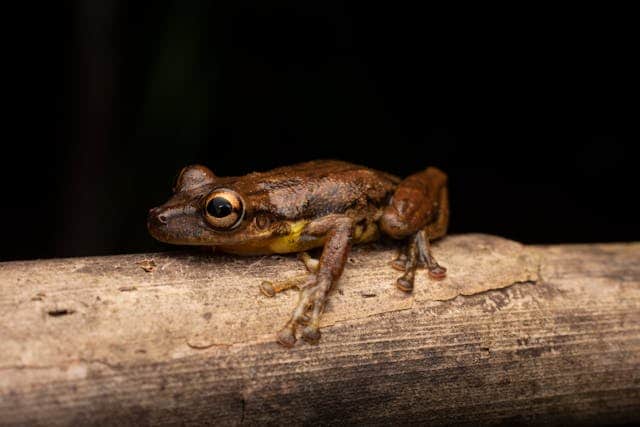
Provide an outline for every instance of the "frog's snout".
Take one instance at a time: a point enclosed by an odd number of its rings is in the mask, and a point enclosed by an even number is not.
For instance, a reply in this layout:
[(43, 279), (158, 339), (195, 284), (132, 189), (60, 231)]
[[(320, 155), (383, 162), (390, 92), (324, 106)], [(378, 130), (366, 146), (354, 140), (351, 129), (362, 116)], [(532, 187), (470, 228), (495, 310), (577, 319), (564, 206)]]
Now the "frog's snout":
[(182, 205), (166, 204), (149, 210), (147, 221), (147, 228), (152, 237), (162, 242), (176, 244), (195, 244), (194, 239), (194, 230), (198, 230), (200, 218), (196, 215), (195, 209), (186, 208)]
[(156, 239), (162, 241), (167, 241), (167, 233), (169, 213), (168, 214), (167, 209), (161, 206), (162, 207), (156, 207), (149, 210), (147, 220), (147, 227), (150, 234)]

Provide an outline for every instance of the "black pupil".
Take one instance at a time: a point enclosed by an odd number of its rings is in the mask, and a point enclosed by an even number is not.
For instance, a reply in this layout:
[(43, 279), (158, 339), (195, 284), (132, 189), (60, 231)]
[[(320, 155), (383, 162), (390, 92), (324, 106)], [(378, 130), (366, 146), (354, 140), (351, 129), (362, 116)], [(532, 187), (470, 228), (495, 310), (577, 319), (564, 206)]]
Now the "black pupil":
[(214, 197), (207, 205), (207, 212), (212, 216), (218, 218), (222, 218), (228, 216), (232, 211), (232, 206), (230, 202), (226, 198), (222, 197)]

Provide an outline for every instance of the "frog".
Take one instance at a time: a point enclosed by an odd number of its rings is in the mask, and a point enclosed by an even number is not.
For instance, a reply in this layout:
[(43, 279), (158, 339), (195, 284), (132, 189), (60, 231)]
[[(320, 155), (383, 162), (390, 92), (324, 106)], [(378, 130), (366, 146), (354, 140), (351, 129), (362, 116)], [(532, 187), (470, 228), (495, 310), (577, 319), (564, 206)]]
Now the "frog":
[[(389, 265), (402, 273), (394, 283), (401, 292), (411, 293), (414, 288), (416, 269), (425, 267), (431, 280), (439, 280), (445, 278), (447, 269), (437, 262), (431, 252), (431, 242), (446, 235), (449, 221), (449, 207), (447, 175), (436, 167), (429, 167), (403, 178), (389, 173), (344, 161), (327, 159), (310, 161), (240, 176), (220, 177), (207, 167), (197, 164), (184, 167), (175, 181), (172, 196), (163, 204), (148, 211), (147, 228), (153, 238), (168, 244), (212, 247), (217, 251), (240, 256), (252, 256), (297, 253), (308, 271), (304, 275), (274, 282), (266, 280), (260, 284), (261, 292), (270, 298), (287, 289), (298, 288), (299, 300), (290, 317), (276, 336), (277, 342), (286, 347), (293, 347), (300, 337), (309, 344), (317, 344), (321, 337), (320, 320), (331, 291), (343, 273), (352, 245), (370, 243), (384, 238), (399, 242), (400, 251)], [(319, 259), (308, 254), (311, 250), (319, 251)]]

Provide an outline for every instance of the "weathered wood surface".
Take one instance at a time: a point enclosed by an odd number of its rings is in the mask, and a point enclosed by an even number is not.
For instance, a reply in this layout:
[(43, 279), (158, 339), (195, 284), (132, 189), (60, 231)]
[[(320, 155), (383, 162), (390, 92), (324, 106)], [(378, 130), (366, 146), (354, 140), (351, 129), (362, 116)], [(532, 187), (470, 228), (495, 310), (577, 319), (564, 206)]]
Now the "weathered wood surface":
[(75, 425), (218, 424), (305, 423), (524, 424), (610, 424), (640, 422), (640, 243), (527, 247), (500, 238), (483, 235), (448, 236), (435, 246), (434, 255), (450, 270), (447, 280), (433, 283), (423, 271), (417, 277), (414, 295), (405, 295), (390, 284), (398, 274), (387, 265), (395, 253), (391, 246), (357, 247), (324, 315), (323, 339), (317, 347), (300, 342), (291, 350), (280, 347), (272, 340), (296, 302), (295, 290), (269, 299), (258, 292), (259, 281), (305, 271), (295, 257), (243, 258), (188, 252), (0, 263), (0, 425)]

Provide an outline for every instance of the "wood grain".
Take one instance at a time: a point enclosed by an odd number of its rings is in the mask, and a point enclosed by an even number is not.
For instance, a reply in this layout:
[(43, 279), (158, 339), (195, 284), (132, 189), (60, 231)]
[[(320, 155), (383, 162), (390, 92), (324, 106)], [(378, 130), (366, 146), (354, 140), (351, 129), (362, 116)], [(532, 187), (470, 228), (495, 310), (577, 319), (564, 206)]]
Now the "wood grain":
[(266, 257), (244, 258), (184, 252), (0, 263), (0, 425), (37, 425), (260, 424), (265, 423), (380, 424), (610, 424), (640, 422), (640, 243), (528, 247), (500, 238), (483, 235), (460, 235), (444, 238), (433, 250), (439, 261), (450, 270), (445, 282), (430, 281), (424, 272), (417, 276), (414, 295), (406, 295), (391, 286), (397, 273), (388, 267), (395, 248), (383, 245), (356, 248), (327, 308), (319, 346), (299, 342), (292, 350), (275, 345), (273, 338), (295, 304), (295, 290), (269, 299), (258, 292), (259, 282), (305, 271), (295, 257)]

